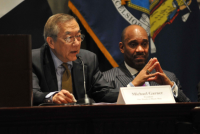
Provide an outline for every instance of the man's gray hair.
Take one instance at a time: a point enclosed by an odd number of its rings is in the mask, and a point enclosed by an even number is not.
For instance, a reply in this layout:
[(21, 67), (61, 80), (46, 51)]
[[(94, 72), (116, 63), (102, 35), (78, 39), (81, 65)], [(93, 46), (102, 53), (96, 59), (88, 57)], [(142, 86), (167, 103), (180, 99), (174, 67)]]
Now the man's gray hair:
[(57, 33), (58, 35), (60, 28), (59, 30), (58, 23), (63, 23), (67, 21), (74, 20), (72, 19), (77, 20), (74, 17), (68, 14), (61, 13), (57, 13), (59, 14), (56, 14), (50, 17), (47, 21), (44, 27), (44, 32), (43, 34), (45, 42), (47, 37), (52, 37), (55, 42), (57, 39)]

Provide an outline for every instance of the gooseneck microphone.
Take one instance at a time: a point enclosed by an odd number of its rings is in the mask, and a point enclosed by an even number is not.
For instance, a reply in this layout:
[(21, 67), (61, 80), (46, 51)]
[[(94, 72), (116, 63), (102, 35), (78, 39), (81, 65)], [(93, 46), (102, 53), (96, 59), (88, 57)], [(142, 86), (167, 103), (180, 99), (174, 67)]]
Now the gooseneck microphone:
[(80, 56), (77, 56), (78, 60), (79, 58), (82, 63), (83, 69), (84, 86), (85, 96), (85, 97), (78, 100), (77, 101), (76, 103), (79, 104), (88, 105), (92, 105), (92, 104), (96, 102), (92, 99), (90, 98), (89, 98), (86, 92), (86, 85), (85, 74), (84, 63)]

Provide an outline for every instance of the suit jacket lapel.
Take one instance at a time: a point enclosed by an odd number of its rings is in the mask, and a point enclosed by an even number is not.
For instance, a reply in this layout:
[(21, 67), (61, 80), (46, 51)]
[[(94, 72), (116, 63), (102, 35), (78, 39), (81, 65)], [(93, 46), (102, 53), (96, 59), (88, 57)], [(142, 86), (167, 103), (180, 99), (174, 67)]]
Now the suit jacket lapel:
[(119, 74), (116, 78), (120, 81), (123, 86), (126, 87), (133, 79), (132, 75), (130, 73), (127, 69), (123, 63), (122, 66), (121, 64), (119, 68), (120, 68)]
[(56, 78), (55, 68), (50, 52), (49, 47), (47, 46), (45, 46), (44, 53), (44, 69), (43, 67), (44, 71), (44, 76), (45, 74), (47, 84), (49, 91), (58, 91), (57, 76)]
[[(72, 74), (73, 88), (73, 92), (76, 98), (78, 99), (83, 98), (85, 93), (84, 86), (84, 80), (83, 71), (83, 67), (81, 62), (78, 58), (77, 60), (73, 62)], [(87, 74), (86, 76), (87, 72), (86, 74), (87, 70), (87, 66), (85, 65), (84, 64), (85, 76), (85, 81), (87, 78)]]

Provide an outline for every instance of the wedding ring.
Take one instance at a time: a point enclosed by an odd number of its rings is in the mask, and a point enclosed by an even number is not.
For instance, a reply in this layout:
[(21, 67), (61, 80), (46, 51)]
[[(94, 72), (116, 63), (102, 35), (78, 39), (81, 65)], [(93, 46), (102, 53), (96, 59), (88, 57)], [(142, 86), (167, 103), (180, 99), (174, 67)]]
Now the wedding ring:
[(150, 74), (150, 71), (148, 70), (145, 72), (148, 74)]

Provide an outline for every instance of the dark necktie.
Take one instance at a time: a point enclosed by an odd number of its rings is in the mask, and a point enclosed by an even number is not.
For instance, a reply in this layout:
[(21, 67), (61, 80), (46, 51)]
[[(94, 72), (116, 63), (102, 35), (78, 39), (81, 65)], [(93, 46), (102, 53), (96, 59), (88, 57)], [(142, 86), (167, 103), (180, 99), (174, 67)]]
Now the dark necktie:
[(68, 67), (67, 63), (63, 63), (62, 65), (65, 69), (65, 70), (62, 77), (62, 89), (66, 89), (67, 90), (71, 93), (73, 93), (72, 84), (71, 72), (70, 71), (68, 68)]

